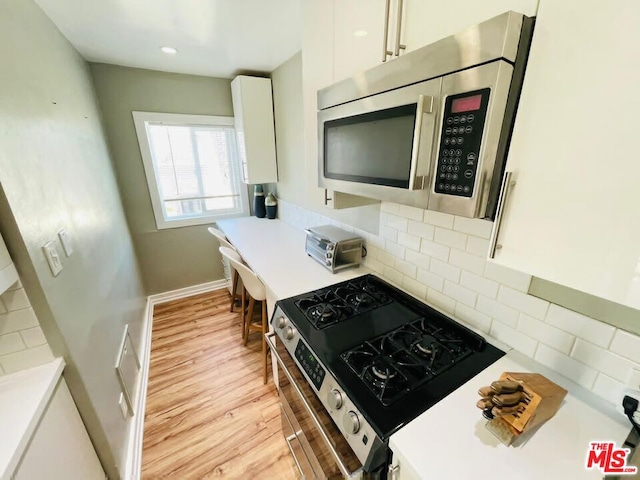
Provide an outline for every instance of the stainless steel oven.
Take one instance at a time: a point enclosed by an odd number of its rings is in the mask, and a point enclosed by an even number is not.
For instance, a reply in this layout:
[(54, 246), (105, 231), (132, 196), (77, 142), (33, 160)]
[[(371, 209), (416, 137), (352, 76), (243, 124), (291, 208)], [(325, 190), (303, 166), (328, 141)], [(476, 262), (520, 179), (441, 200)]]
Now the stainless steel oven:
[(470, 217), (493, 218), (502, 183), (504, 167), (532, 33), (533, 20), (520, 14), (509, 12), (487, 21), (326, 88), (318, 92), (319, 184), (323, 188)]
[(278, 375), (278, 391), (281, 403), (282, 425), (284, 435), (302, 479), (332, 479), (345, 478), (356, 479), (373, 478), (368, 474), (362, 471), (362, 465), (344, 438), (331, 419), (304, 377), (291, 358), (286, 349), (278, 340), (275, 333), (269, 333), (266, 339), (277, 361)]

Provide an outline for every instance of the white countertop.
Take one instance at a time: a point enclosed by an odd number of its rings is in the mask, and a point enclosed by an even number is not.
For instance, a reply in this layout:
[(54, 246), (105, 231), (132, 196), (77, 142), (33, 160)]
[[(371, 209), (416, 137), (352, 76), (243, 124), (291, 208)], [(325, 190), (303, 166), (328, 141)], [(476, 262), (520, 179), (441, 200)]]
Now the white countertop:
[[(510, 351), (507, 355), (489, 367), (403, 428), (391, 437), (390, 446), (400, 463), (399, 479), (467, 479), (527, 479), (536, 480), (601, 479), (603, 475), (599, 470), (585, 470), (585, 463), (590, 441), (614, 440), (619, 448), (631, 430), (629, 422), (610, 405), (561, 376), (517, 352)], [(503, 445), (485, 427), (486, 421), (475, 404), (479, 398), (478, 389), (498, 379), (504, 371), (541, 373), (569, 391), (556, 415), (542, 425), (517, 447)]]
[(283, 299), (363, 275), (370, 272), (362, 266), (332, 273), (310, 257), (305, 252), (305, 232), (277, 219), (261, 219), (254, 217), (244, 217), (235, 219), (223, 220), (216, 222), (219, 227), (238, 251), (244, 260), (261, 279), (277, 299)]
[(12, 374), (0, 377), (0, 479), (10, 478), (18, 464), (35, 430), (46, 407), (64, 368), (64, 362), (63, 358), (58, 358), (49, 363)]

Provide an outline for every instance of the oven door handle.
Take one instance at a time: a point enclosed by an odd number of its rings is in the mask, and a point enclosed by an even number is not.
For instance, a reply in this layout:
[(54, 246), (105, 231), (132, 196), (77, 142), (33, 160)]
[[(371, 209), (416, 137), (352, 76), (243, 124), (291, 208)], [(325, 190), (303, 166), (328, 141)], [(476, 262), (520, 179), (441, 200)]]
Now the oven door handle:
[(354, 474), (360, 472), (350, 472), (340, 458), (323, 428), (321, 424), (313, 413), (313, 411), (291, 375), (284, 364), (284, 362), (278, 353), (275, 344), (272, 339), (276, 336), (276, 332), (272, 332), (264, 335), (271, 351), (277, 360), (291, 385), (293, 387), (300, 398), (307, 412), (312, 419), (316, 427), (343, 475), (348, 478), (353, 478)]

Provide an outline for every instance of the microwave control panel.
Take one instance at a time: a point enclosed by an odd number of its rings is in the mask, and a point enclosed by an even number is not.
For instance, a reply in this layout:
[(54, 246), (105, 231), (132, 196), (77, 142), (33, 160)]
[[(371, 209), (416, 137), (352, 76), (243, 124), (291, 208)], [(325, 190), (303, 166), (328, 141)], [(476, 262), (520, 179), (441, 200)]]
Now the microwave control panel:
[(490, 92), (490, 88), (449, 96), (446, 100), (443, 115), (443, 120), (435, 176), (435, 193), (467, 197), (473, 196), (476, 177), (478, 170), (479, 156)]

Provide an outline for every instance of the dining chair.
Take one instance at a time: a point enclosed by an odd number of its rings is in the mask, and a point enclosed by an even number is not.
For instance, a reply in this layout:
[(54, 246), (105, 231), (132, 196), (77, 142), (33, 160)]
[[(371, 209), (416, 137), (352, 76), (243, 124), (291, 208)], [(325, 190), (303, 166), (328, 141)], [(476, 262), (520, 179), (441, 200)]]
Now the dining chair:
[[(238, 290), (239, 277), (237, 272), (234, 268), (232, 283), (231, 295), (230, 312), (233, 312), (236, 301), (241, 300), (241, 294), (237, 294)], [(225, 247), (237, 252), (235, 248), (228, 240), (224, 233), (220, 230), (213, 227), (208, 228), (209, 233), (216, 237), (220, 244), (220, 247)], [(244, 329), (243, 334), (244, 336)]]
[[(261, 331), (262, 343), (263, 384), (267, 384), (267, 346), (265, 336), (268, 329), (268, 322), (266, 300), (266, 288), (255, 272), (246, 265), (242, 263), (240, 258), (236, 252), (226, 247), (221, 246), (219, 250), (222, 255), (227, 258), (238, 273), (243, 283), (244, 287), (242, 298), (243, 306), (243, 329), (244, 333), (243, 340), (245, 347), (247, 344), (250, 331)], [(252, 323), (255, 304), (255, 302), (261, 302), (261, 321), (259, 325)], [(249, 296), (249, 302), (246, 314), (244, 309), (245, 297), (245, 290)]]

